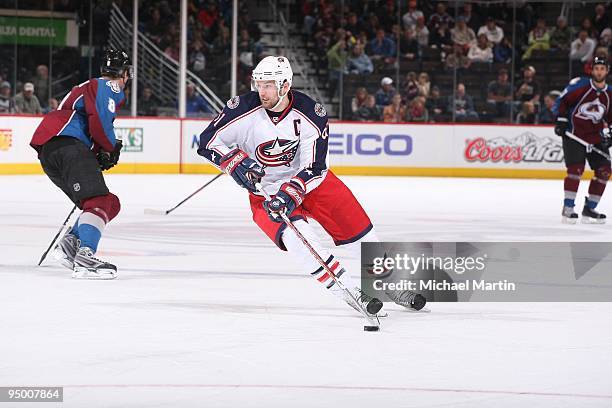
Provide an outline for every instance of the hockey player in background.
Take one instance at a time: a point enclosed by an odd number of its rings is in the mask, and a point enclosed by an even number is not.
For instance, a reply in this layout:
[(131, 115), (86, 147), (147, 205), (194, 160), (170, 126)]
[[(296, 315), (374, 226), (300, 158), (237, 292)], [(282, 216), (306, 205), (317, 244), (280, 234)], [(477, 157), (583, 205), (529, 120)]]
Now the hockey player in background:
[(37, 151), (43, 170), (55, 185), (61, 189), (82, 212), (74, 225), (62, 238), (54, 250), (55, 257), (65, 266), (72, 269), (72, 278), (97, 279), (115, 279), (117, 270), (116, 266), (96, 258), (95, 254), (104, 228), (120, 211), (120, 200), (107, 189), (102, 171), (114, 167), (118, 162), (123, 142), (116, 139), (113, 126), (117, 111), (125, 101), (124, 89), (132, 75), (132, 68), (127, 53), (109, 48), (105, 53), (100, 77), (91, 79), (73, 88), (63, 99), (58, 108), (45, 116), (33, 135), (31, 146)]
[[(336, 245), (346, 245), (358, 255), (361, 241), (378, 241), (369, 217), (347, 186), (328, 169), (328, 120), (325, 108), (304, 94), (291, 89), (293, 73), (289, 61), (283, 56), (268, 56), (257, 65), (252, 74), (254, 91), (230, 99), (222, 111), (200, 135), (199, 154), (227, 173), (242, 187), (248, 190), (253, 219), (262, 231), (282, 250), (288, 251), (304, 269), (328, 290), (351, 304), (326, 271), (318, 263), (291, 229), (286, 227), (279, 215), (284, 212), (323, 259), (336, 276), (370, 314), (379, 313), (383, 303), (363, 293), (351, 278), (340, 260), (323, 247), (307, 219), (311, 218), (317, 221), (331, 237)], [(260, 180), (263, 189), (273, 197), (267, 202), (255, 186)], [(412, 307), (407, 298), (403, 298), (403, 306)]]
[(606, 85), (606, 78), (609, 72), (609, 67), (605, 58), (596, 56), (593, 60), (592, 72), (590, 77), (574, 78), (557, 99), (553, 108), (553, 112), (556, 116), (555, 133), (563, 138), (564, 159), (567, 169), (567, 175), (564, 181), (564, 203), (562, 211), (562, 222), (575, 224), (579, 216), (574, 211), (575, 202), (580, 180), (585, 168), (585, 159), (595, 174), (590, 183), (588, 192), (582, 212), (582, 222), (604, 224), (607, 216), (595, 210), (603, 194), (611, 173), (611, 162), (601, 155), (579, 143), (565, 136), (567, 130), (588, 143), (605, 152), (612, 146), (612, 86)]

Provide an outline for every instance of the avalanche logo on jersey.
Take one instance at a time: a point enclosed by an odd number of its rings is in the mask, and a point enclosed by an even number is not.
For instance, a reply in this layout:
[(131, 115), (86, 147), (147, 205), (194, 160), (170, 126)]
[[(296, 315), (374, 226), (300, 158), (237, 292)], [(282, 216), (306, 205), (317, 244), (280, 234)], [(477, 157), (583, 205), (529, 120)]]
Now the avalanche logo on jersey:
[(594, 100), (587, 103), (582, 104), (578, 110), (576, 117), (586, 120), (591, 120), (593, 124), (599, 123), (603, 117), (606, 111), (606, 107), (598, 100)]
[(294, 158), (297, 152), (299, 143), (299, 139), (294, 140), (294, 141), (276, 138), (275, 140), (265, 142), (259, 145), (256, 150), (256, 157), (261, 164), (270, 167), (276, 167), (284, 165), (290, 166), (290, 164)]

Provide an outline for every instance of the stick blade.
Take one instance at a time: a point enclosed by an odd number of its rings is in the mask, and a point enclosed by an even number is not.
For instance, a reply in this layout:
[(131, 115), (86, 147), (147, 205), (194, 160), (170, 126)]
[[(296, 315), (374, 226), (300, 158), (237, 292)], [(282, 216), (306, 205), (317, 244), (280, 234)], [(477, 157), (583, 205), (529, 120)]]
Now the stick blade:
[(151, 209), (144, 209), (144, 214), (149, 215), (167, 215), (167, 211)]

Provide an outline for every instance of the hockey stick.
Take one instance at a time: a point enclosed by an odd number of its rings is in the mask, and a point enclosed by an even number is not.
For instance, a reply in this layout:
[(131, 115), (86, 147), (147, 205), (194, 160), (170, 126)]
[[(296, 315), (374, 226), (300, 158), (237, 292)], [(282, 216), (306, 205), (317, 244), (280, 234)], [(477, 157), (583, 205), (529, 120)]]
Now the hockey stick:
[[(354, 304), (366, 319), (370, 326), (374, 326), (378, 328), (380, 324), (377, 317), (376, 320), (369, 316), (366, 310), (364, 310), (352, 294), (342, 283), (336, 276), (326, 263), (301, 233), (285, 213), (279, 213), (284, 223), (295, 233), (298, 238), (309, 251), (316, 260), (319, 265), (325, 270), (338, 286)], [(265, 191), (260, 183), (255, 184), (256, 189), (264, 195), (265, 199), (269, 201), (271, 200), (271, 196)]]
[(586, 142), (575, 135), (568, 131), (565, 131), (565, 136), (585, 146), (587, 153), (591, 151), (593, 151), (599, 154), (605, 158), (609, 161), (611, 161), (611, 156), (593, 145)]
[(68, 215), (57, 233), (51, 242), (51, 243), (47, 249), (43, 254), (40, 259), (37, 266), (40, 266), (45, 259), (48, 253), (54, 245), (57, 239), (61, 233), (64, 229), (70, 218), (76, 209), (78, 207), (75, 205), (72, 209)]
[(149, 209), (145, 209), (144, 212), (145, 214), (154, 215), (167, 215), (174, 210), (201, 191), (210, 184), (216, 180), (225, 173), (219, 173), (217, 175), (202, 186), (175, 206), (165, 211), (159, 210)]

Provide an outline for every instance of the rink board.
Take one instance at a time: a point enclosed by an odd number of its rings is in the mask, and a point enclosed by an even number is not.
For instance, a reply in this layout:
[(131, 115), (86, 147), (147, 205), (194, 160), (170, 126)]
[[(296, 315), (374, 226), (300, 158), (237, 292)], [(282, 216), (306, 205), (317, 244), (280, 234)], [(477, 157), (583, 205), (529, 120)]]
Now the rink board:
[[(328, 141), (330, 161), (333, 170), (339, 174), (354, 175), (493, 177), (516, 178), (561, 178), (565, 176), (561, 139), (554, 135), (550, 126), (420, 124), (398, 124), (343, 122), (331, 122)], [(115, 121), (116, 134), (124, 140), (121, 162), (112, 173), (215, 173), (219, 170), (204, 161), (197, 153), (200, 132), (209, 124), (208, 120), (164, 118), (120, 118)], [(28, 144), (41, 118), (37, 116), (1, 116), (0, 121), (0, 174), (38, 174), (42, 172), (34, 151)], [(587, 171), (586, 177), (592, 177)]]

